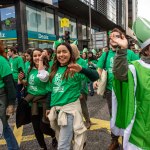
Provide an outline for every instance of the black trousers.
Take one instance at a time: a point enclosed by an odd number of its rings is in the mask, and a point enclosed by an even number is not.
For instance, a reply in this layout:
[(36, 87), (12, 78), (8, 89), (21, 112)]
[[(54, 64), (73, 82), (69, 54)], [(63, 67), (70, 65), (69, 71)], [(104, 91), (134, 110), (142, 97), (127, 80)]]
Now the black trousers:
[(43, 111), (42, 107), (37, 109), (39, 109), (39, 114), (37, 115), (33, 115), (31, 118), (32, 123), (35, 135), (36, 138), (41, 148), (44, 148), (44, 150), (47, 150), (46, 144), (44, 138), (44, 134), (49, 135), (53, 138), (55, 137), (55, 133), (54, 131), (50, 126), (50, 124), (43, 123), (42, 120), (43, 115)]

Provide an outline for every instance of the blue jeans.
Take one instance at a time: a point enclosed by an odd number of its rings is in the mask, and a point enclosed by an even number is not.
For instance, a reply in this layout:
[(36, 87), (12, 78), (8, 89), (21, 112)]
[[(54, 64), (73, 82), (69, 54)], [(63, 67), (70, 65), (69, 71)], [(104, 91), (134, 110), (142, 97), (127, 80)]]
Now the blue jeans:
[(67, 124), (66, 126), (62, 126), (60, 127), (60, 131), (58, 145), (58, 150), (70, 150), (71, 148), (71, 143), (73, 136), (73, 119), (74, 119), (73, 115), (69, 114), (67, 114)]
[(6, 116), (6, 110), (7, 104), (6, 106), (7, 100), (6, 94), (3, 89), (0, 89), (0, 118), (2, 122), (3, 126), (3, 134), (7, 144), (8, 150), (19, 150), (18, 144), (12, 131), (9, 125), (7, 119), (8, 121), (8, 116)]
[(15, 82), (16, 91), (16, 95), (17, 101), (19, 104), (21, 101), (22, 95), (24, 98), (23, 94), (23, 90), (21, 93), (21, 91), (23, 87), (23, 85), (21, 84), (17, 84), (19, 83)]
[(19, 147), (15, 137), (9, 125), (7, 124), (3, 130), (3, 134), (7, 144), (8, 150), (19, 150)]

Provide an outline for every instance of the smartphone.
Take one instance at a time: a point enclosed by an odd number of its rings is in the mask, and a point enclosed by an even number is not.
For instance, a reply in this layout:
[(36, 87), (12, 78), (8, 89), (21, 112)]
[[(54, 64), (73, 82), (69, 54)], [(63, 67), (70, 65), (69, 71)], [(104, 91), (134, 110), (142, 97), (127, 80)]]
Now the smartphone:
[[(23, 69), (21, 67), (19, 68), (18, 69), (19, 73), (22, 73), (20, 72), (24, 73)], [(23, 78), (24, 80), (25, 78), (25, 73)]]
[(22, 72), (24, 73), (22, 68), (20, 68), (22, 67), (18, 68), (19, 73)]

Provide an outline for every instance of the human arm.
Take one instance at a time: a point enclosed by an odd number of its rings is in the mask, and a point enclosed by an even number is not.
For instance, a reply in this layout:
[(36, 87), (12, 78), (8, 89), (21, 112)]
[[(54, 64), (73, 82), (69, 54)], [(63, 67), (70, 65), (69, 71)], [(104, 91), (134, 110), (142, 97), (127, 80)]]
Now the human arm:
[(128, 68), (127, 53), (127, 48), (128, 44), (127, 40), (123, 34), (121, 37), (122, 38), (117, 38), (113, 36), (113, 33), (111, 37), (110, 37), (113, 41), (117, 43), (120, 48), (119, 47), (116, 53), (116, 56), (114, 58), (113, 71), (115, 78), (122, 81), (126, 81), (127, 79)]
[(25, 86), (27, 85), (27, 80), (25, 78), (24, 80), (25, 74), (26, 73), (20, 72), (18, 76), (18, 78), (19, 82)]
[(3, 81), (5, 85), (5, 91), (7, 96), (8, 106), (6, 110), (6, 115), (8, 115), (9, 116), (14, 114), (14, 108), (16, 97), (16, 89), (15, 88), (13, 79), (12, 74), (10, 74), (8, 75), (4, 77), (3, 76)]
[(39, 59), (39, 64), (37, 77), (43, 82), (47, 82), (49, 79), (49, 72), (45, 70), (45, 67), (43, 63), (44, 58), (46, 58), (46, 53), (44, 52), (42, 52), (42, 54)]
[(115, 57), (114, 58), (113, 73), (116, 79), (123, 81), (126, 81), (127, 79), (128, 67), (127, 54), (127, 50), (125, 49), (120, 49), (122, 50), (118, 50)]
[(91, 81), (96, 81), (99, 77), (99, 76), (96, 70), (93, 70), (89, 68), (84, 68), (77, 64), (69, 64), (68, 66), (70, 70), (71, 71), (78, 72), (83, 74), (88, 77)]

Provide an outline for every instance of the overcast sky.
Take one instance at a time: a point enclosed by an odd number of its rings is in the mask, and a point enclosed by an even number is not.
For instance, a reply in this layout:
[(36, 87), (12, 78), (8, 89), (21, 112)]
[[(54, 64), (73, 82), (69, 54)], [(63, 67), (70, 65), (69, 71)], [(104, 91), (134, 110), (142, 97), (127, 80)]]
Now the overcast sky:
[(150, 22), (150, 0), (138, 0), (138, 15), (139, 17), (143, 17), (149, 20)]

